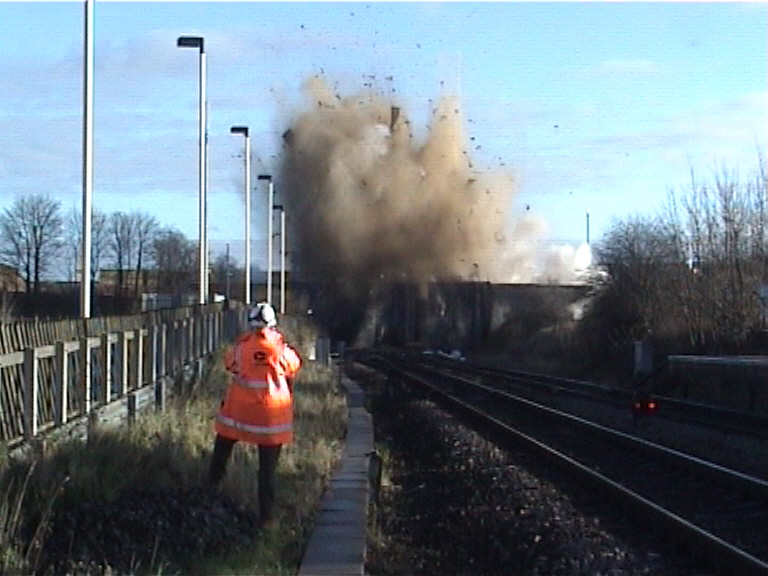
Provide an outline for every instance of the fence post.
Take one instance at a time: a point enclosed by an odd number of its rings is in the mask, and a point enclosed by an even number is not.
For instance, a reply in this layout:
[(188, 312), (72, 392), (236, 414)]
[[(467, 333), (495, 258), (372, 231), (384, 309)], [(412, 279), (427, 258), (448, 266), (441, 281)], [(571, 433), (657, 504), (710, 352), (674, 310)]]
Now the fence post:
[(177, 360), (177, 370), (181, 369), (188, 359), (188, 328), (186, 319), (180, 320), (177, 335), (178, 340), (179, 354)]
[(205, 318), (205, 323), (207, 334), (206, 343), (207, 341), (207, 346), (206, 355), (212, 352), (213, 348), (214, 322), (213, 323), (214, 317), (213, 312), (209, 312)]
[(129, 366), (128, 361), (128, 342), (127, 335), (125, 331), (118, 332), (118, 344), (120, 359), (120, 379), (118, 383), (118, 396), (121, 397), (125, 395), (128, 387), (128, 371)]
[(55, 370), (54, 393), (54, 420), (56, 425), (61, 425), (67, 422), (68, 412), (68, 355), (63, 341), (59, 341), (55, 343)]
[(151, 349), (150, 381), (154, 387), (155, 395), (155, 409), (161, 411), (165, 411), (165, 380), (162, 372), (158, 370), (158, 363), (162, 360), (164, 351), (162, 348), (161, 335), (161, 327), (156, 324), (152, 324), (149, 329)]
[(195, 344), (192, 353), (192, 360), (196, 360), (202, 356), (203, 344), (202, 332), (200, 330), (200, 316), (193, 316), (189, 319), (192, 332), (192, 340)]
[(191, 345), (189, 361), (193, 361), (198, 358), (199, 348), (199, 342), (196, 317), (193, 316), (188, 319), (189, 323), (190, 337)]
[(220, 344), (221, 338), (220, 336), (221, 332), (220, 328), (221, 318), (221, 311), (219, 310), (213, 314), (213, 336), (214, 334), (213, 343), (213, 351), (217, 350)]
[(162, 324), (158, 326), (159, 332), (158, 336), (159, 340), (158, 346), (159, 348), (159, 359), (158, 370), (160, 378), (164, 378), (167, 374), (167, 342), (168, 336), (167, 332), (168, 324)]
[(127, 394), (127, 419), (129, 424), (133, 424), (136, 420), (137, 408), (137, 396), (135, 392), (132, 391)]
[(178, 320), (174, 320), (169, 323), (169, 332), (167, 336), (168, 351), (167, 362), (167, 369), (169, 373), (176, 373), (178, 358), (181, 349), (179, 336), (180, 334), (179, 324)]
[(37, 354), (35, 348), (25, 348), (24, 353), (24, 430), (25, 438), (29, 440), (36, 436), (38, 428), (38, 377)]
[(80, 381), (80, 390), (82, 391), (84, 400), (84, 414), (90, 414), (92, 402), (91, 395), (91, 374), (90, 347), (88, 337), (80, 337), (80, 351), (79, 349), (81, 364)]
[(175, 366), (175, 354), (178, 350), (177, 336), (178, 332), (177, 328), (178, 324), (176, 320), (168, 323), (168, 329), (166, 333), (166, 373), (174, 373), (176, 369)]
[(158, 334), (158, 327), (156, 324), (152, 324), (149, 328), (150, 365), (149, 368), (150, 371), (149, 378), (150, 383), (154, 384), (158, 378), (158, 353), (159, 349)]
[(200, 353), (202, 346), (201, 336), (199, 326), (199, 316), (193, 316), (189, 318), (190, 322), (190, 328), (192, 336), (192, 340), (193, 344), (192, 353), (190, 360), (194, 361), (201, 355)]
[(186, 336), (185, 359), (185, 364), (190, 362), (194, 355), (194, 340), (193, 323), (191, 318), (185, 318), (184, 323)]
[(207, 335), (206, 326), (205, 322), (206, 318), (204, 311), (201, 311), (200, 316), (196, 317), (197, 330), (199, 334), (199, 341), (198, 358), (202, 359), (206, 353), (207, 341), (206, 343)]
[(206, 355), (210, 354), (213, 351), (214, 347), (213, 343), (214, 341), (215, 326), (214, 322), (215, 318), (213, 313), (208, 313), (206, 316), (207, 342), (207, 346)]
[(101, 334), (101, 352), (102, 374), (102, 388), (100, 391), (100, 399), (102, 404), (105, 405), (111, 401), (112, 377), (111, 370), (111, 347), (109, 333)]
[(211, 333), (210, 326), (210, 314), (204, 313), (201, 317), (201, 329), (203, 337), (203, 341), (204, 345), (203, 347), (201, 356), (205, 356), (209, 353), (211, 349), (210, 342)]
[(192, 318), (185, 318), (184, 320), (186, 347), (185, 364), (190, 362), (195, 355), (194, 324)]
[(205, 318), (204, 313), (201, 309), (200, 315), (195, 318), (196, 330), (198, 334), (198, 348), (196, 356), (199, 359), (203, 357), (205, 353), (206, 343)]
[(207, 313), (203, 313), (203, 314), (200, 318), (200, 322), (201, 334), (203, 337), (203, 346), (201, 352), (201, 356), (207, 355), (210, 350), (210, 330), (209, 321), (210, 317)]
[(134, 381), (131, 387), (133, 389), (138, 389), (142, 387), (143, 379), (143, 330), (139, 328), (134, 331), (134, 354), (133, 358), (134, 376)]
[(187, 361), (187, 342), (188, 331), (186, 319), (181, 319), (177, 321), (178, 323), (177, 338), (179, 351), (178, 360), (179, 364), (177, 369)]

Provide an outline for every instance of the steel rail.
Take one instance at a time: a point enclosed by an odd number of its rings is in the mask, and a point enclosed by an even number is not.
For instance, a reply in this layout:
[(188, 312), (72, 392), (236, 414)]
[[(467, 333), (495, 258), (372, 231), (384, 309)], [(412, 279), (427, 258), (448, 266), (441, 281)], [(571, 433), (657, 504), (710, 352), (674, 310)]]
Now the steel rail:
[[(397, 373), (409, 383), (466, 419), (473, 426), (487, 432), (500, 444), (506, 444), (511, 441), (532, 450), (567, 471), (578, 474), (579, 478), (592, 485), (606, 491), (618, 502), (640, 516), (646, 518), (696, 549), (723, 573), (756, 574), (768, 574), (768, 563), (744, 551), (667, 509), (561, 452), (489, 415), (428, 381), (423, 373), (423, 366), (416, 371), (404, 369), (386, 358), (380, 357), (372, 363), (381, 367), (391, 374)], [(721, 477), (728, 477), (751, 493), (765, 494), (768, 483), (732, 471), (661, 446), (666, 457), (685, 462), (687, 466), (698, 467)], [(568, 414), (560, 413), (573, 424), (590, 426), (590, 430), (603, 434), (615, 432), (607, 428)], [(620, 433), (616, 438), (646, 449), (651, 449), (652, 444)], [(498, 394), (504, 393), (484, 385), (462, 379), (462, 385), (472, 385), (475, 389)], [(549, 415), (555, 416), (558, 411), (542, 406), (536, 406)], [(525, 399), (520, 399), (528, 409), (536, 404)]]
[(768, 481), (753, 477), (692, 455), (664, 446), (637, 437), (562, 411), (538, 403), (480, 383), (456, 376), (451, 376), (456, 380), (492, 395), (514, 403), (528, 410), (547, 415), (588, 430), (592, 433), (601, 435), (609, 439), (655, 455), (661, 455), (667, 460), (683, 467), (694, 473), (715, 477), (753, 496), (768, 499)]
[[(501, 378), (514, 384), (544, 387), (550, 392), (562, 393), (623, 407), (630, 407), (634, 391), (591, 382), (550, 375), (485, 365), (481, 363), (463, 362), (437, 357), (420, 358), (410, 355), (408, 360), (421, 364), (445, 367), (455, 372), (476, 374), (479, 372), (491, 377)], [(664, 395), (654, 394), (653, 397), (658, 401), (659, 409), (654, 416), (692, 423), (756, 437), (768, 437), (768, 417), (758, 413), (738, 410), (694, 402)]]

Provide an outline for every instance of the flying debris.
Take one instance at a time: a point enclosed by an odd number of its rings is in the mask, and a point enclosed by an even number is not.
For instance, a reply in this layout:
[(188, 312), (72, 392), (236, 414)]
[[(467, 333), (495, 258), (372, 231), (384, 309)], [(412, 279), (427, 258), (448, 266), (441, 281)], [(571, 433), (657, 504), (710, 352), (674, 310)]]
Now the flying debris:
[(307, 80), (308, 103), (315, 104), (295, 115), (282, 137), (287, 149), (281, 157), (280, 179), (287, 209), (292, 216), (292, 232), (297, 268), (311, 277), (337, 282), (353, 293), (365, 294), (383, 277), (417, 282), (472, 279), (476, 263), (490, 282), (533, 281), (538, 273), (533, 261), (539, 257), (526, 241), (541, 234), (544, 226), (531, 212), (531, 204), (513, 211), (517, 185), (514, 173), (508, 170), (496, 172), (477, 170), (470, 154), (459, 100), (448, 95), (432, 103), (433, 116), (418, 142), (411, 137), (411, 120), (402, 102), (390, 101), (384, 96), (354, 94), (342, 97), (317, 76)]

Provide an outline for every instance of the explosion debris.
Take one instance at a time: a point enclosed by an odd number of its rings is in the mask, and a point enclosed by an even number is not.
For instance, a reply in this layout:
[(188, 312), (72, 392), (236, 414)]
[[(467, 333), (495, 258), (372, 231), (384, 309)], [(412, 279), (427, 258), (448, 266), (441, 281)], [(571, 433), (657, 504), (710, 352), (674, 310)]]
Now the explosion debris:
[(500, 254), (507, 208), (516, 187), (510, 175), (487, 175), (474, 172), (464, 149), (465, 142), (459, 105), (454, 98), (446, 97), (437, 105), (425, 142), (414, 143), (405, 109), (380, 99), (355, 97), (343, 99), (331, 93), (321, 79), (315, 77), (307, 85), (314, 107), (300, 115), (286, 132), (288, 147), (281, 178), (288, 197), (302, 272), (313, 278), (337, 281), (346, 286), (368, 285), (383, 280), (417, 282), (440, 280), (488, 279), (495, 275), (494, 258)]
[[(548, 281), (563, 278), (563, 271), (574, 270), (563, 251), (542, 259), (535, 241), (543, 230), (543, 222), (525, 211), (511, 221), (509, 211), (517, 192), (516, 177), (510, 173), (493, 173), (476, 170), (468, 153), (459, 99), (445, 95), (436, 104), (423, 142), (414, 140), (408, 115), (402, 104), (369, 95), (344, 98), (334, 93), (322, 78), (314, 77), (305, 84), (309, 108), (297, 116), (282, 135), (286, 148), (281, 169), (281, 186), (291, 219), (294, 262), (303, 277), (332, 288), (323, 292), (329, 314), (316, 307), (317, 318), (332, 316), (337, 320), (340, 307), (347, 316), (345, 332), (355, 332), (377, 287), (398, 282), (424, 286), (428, 282), (485, 281), (500, 283), (529, 282), (542, 276)], [(537, 269), (537, 260), (544, 266), (555, 266), (543, 274)], [(329, 292), (344, 305), (329, 302)]]

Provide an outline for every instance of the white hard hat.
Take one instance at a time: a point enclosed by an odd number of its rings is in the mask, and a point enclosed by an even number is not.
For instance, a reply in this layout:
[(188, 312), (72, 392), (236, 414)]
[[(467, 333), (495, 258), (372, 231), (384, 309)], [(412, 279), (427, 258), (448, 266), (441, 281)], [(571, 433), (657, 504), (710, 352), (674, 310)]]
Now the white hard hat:
[(276, 314), (272, 306), (266, 302), (261, 302), (250, 309), (248, 315), (248, 323), (250, 327), (254, 328), (269, 327), (273, 327), (277, 324), (276, 319)]

